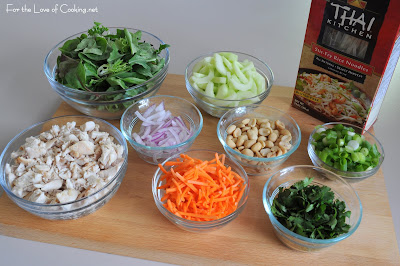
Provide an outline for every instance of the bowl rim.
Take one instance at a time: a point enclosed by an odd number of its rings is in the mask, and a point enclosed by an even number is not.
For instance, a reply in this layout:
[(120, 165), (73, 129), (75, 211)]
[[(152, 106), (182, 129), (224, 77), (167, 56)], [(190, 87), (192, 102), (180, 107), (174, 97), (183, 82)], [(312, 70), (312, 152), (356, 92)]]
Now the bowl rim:
[[(316, 166), (325, 168), (343, 177), (348, 178), (352, 178), (357, 179), (371, 176), (379, 169), (383, 162), (385, 156), (383, 147), (379, 140), (375, 136), (369, 132), (358, 126), (349, 123), (335, 122), (331, 122), (320, 125), (316, 126), (316, 127), (311, 133), (308, 140), (307, 150), (308, 148), (309, 157), (318, 161), (319, 165)], [(333, 125), (340, 124), (345, 126), (354, 128), (359, 130), (365, 134), (366, 134), (373, 139), (382, 151), (380, 156), (378, 165), (373, 168), (369, 170), (360, 172), (348, 171), (343, 171), (327, 164), (320, 159), (315, 152), (314, 148), (313, 148), (311, 143), (313, 140), (313, 136), (319, 128)]]
[(14, 137), (9, 142), (4, 149), (0, 156), (0, 163), (3, 162), (4, 158), (6, 152), (12, 144), (20, 138), (23, 134), (28, 132), (35, 127), (48, 122), (62, 118), (81, 118), (97, 120), (109, 126), (115, 130), (123, 141), (122, 143), (118, 143), (123, 147), (123, 154), (124, 160), (121, 166), (117, 172), (111, 180), (100, 189), (94, 193), (76, 200), (64, 203), (51, 204), (39, 203), (27, 200), (23, 198), (19, 197), (9, 190), (5, 183), (3, 186), (3, 180), (6, 181), (5, 172), (0, 166), (0, 185), (8, 195), (14, 198), (18, 201), (31, 206), (42, 207), (55, 207), (64, 206), (80, 202), (92, 197), (101, 192), (105, 189), (116, 180), (121, 174), (128, 163), (128, 147), (125, 139), (119, 129), (103, 119), (91, 116), (79, 115), (65, 115), (63, 116), (53, 117), (49, 119), (36, 123), (23, 130)]
[[(157, 207), (161, 209), (172, 216), (174, 220), (179, 222), (186, 227), (187, 225), (195, 227), (202, 229), (215, 226), (222, 224), (231, 220), (231, 218), (238, 214), (238, 211), (241, 211), (241, 208), (245, 206), (247, 202), (250, 189), (250, 184), (248, 176), (246, 172), (241, 165), (234, 160), (230, 159), (235, 166), (237, 166), (244, 175), (244, 176), (241, 175), (245, 181), (247, 186), (244, 191), (242, 198), (242, 204), (238, 205), (235, 211), (224, 217), (215, 220), (207, 221), (194, 221), (185, 219), (177, 216), (165, 208), (162, 201), (158, 199), (157, 194), (158, 189), (157, 188), (155, 182), (159, 181), (159, 175), (161, 178), (161, 174), (158, 174), (163, 171), (158, 167), (152, 179), (152, 191), (153, 197)], [(217, 151), (205, 149), (190, 149), (184, 153), (191, 152), (209, 152), (214, 154), (217, 153), (220, 155), (225, 153), (218, 153)], [(174, 159), (179, 158), (180, 154), (174, 154), (165, 160), (161, 165), (164, 166), (166, 162), (170, 161)], [(164, 213), (160, 211), (164, 216)]]
[[(272, 225), (277, 227), (286, 234), (290, 236), (305, 242), (313, 244), (333, 244), (339, 242), (344, 239), (350, 236), (356, 231), (360, 224), (362, 219), (363, 213), (363, 208), (359, 197), (356, 191), (346, 180), (335, 173), (326, 169), (317, 166), (309, 165), (293, 165), (279, 170), (273, 173), (266, 182), (263, 189), (262, 197), (264, 208), (267, 213)], [(340, 235), (335, 238), (327, 239), (313, 239), (306, 237), (300, 235), (291, 231), (281, 224), (275, 217), (272, 213), (271, 209), (271, 205), (269, 201), (266, 197), (267, 191), (268, 186), (274, 176), (282, 172), (287, 171), (292, 168), (294, 169), (299, 168), (308, 168), (317, 169), (320, 171), (328, 173), (334, 176), (349, 187), (356, 197), (358, 201), (360, 210), (360, 214), (358, 219), (356, 223), (352, 229), (348, 232)]]
[[(252, 105), (243, 106), (234, 108), (226, 112), (219, 120), (217, 128), (217, 132), (218, 138), (224, 148), (227, 149), (227, 152), (232, 153), (239, 156), (244, 159), (253, 161), (262, 162), (272, 162), (280, 160), (284, 158), (288, 158), (291, 154), (297, 150), (301, 142), (301, 131), (299, 126), (295, 120), (287, 113), (277, 108), (271, 106), (265, 105), (256, 105), (252, 104)], [(297, 141), (286, 153), (279, 156), (268, 158), (261, 158), (248, 156), (236, 151), (227, 145), (222, 135), (223, 134), (220, 130), (221, 121), (240, 108), (253, 108), (253, 110), (259, 108), (264, 108), (271, 109), (280, 113), (284, 116), (287, 116), (291, 121), (297, 130), (299, 135)]]
[[(192, 94), (191, 91), (194, 91), (201, 96), (207, 99), (216, 100), (218, 101), (230, 103), (235, 102), (246, 101), (256, 99), (265, 94), (269, 95), (269, 91), (270, 91), (274, 81), (274, 75), (271, 69), (265, 62), (258, 58), (249, 54), (235, 51), (214, 51), (216, 52), (212, 52), (205, 54), (201, 55), (192, 60), (186, 67), (184, 77), (185, 75), (185, 80), (186, 86), (190, 94)], [(206, 95), (192, 87), (189, 80), (188, 74), (189, 70), (189, 66), (190, 66), (197, 60), (208, 56), (212, 56), (216, 53), (232, 53), (238, 55), (242, 55), (247, 56), (260, 63), (264, 66), (265, 66), (271, 77), (269, 80), (266, 80), (267, 85), (265, 91), (257, 95), (252, 97), (239, 100), (227, 100)], [(216, 105), (214, 106), (218, 106), (220, 105)]]
[[(91, 96), (95, 94), (100, 96), (117, 94), (129, 91), (143, 86), (154, 81), (159, 79), (162, 75), (168, 68), (170, 59), (169, 47), (165, 48), (166, 52), (166, 58), (164, 67), (154, 76), (150, 79), (140, 84), (130, 87), (129, 88), (111, 92), (92, 92), (84, 91), (68, 87), (62, 84), (55, 80), (55, 76), (53, 75), (48, 62), (49, 57), (57, 50), (57, 47), (61, 45), (71, 38), (78, 36), (82, 34), (87, 34), (87, 30), (74, 34), (64, 39), (55, 45), (47, 54), (44, 60), (43, 69), (47, 78), (53, 82), (57, 83), (63, 90), (68, 92), (75, 93), (83, 95), (89, 95)], [(161, 39), (154, 35), (144, 30), (126, 27), (112, 27), (108, 27), (108, 34), (110, 30), (125, 29), (132, 31), (139, 31), (152, 37), (156, 39), (160, 42), (160, 45), (165, 44)], [(143, 92), (132, 97), (139, 97), (146, 94), (144, 94), (147, 90)]]
[[(194, 104), (187, 100), (183, 98), (175, 96), (167, 95), (154, 95), (138, 101), (129, 106), (124, 112), (121, 117), (120, 121), (120, 125), (121, 131), (124, 137), (132, 144), (136, 147), (143, 149), (155, 151), (161, 151), (173, 149), (181, 147), (195, 140), (200, 133), (203, 127), (203, 117), (200, 111)], [(137, 105), (143, 104), (144, 101), (150, 100), (156, 98), (169, 98), (185, 102), (191, 105), (196, 111), (199, 116), (199, 120), (198, 129), (193, 133), (191, 137), (186, 140), (185, 141), (175, 145), (162, 147), (153, 147), (141, 144), (135, 141), (123, 128), (124, 123), (123, 122), (126, 115), (128, 111), (132, 108)]]

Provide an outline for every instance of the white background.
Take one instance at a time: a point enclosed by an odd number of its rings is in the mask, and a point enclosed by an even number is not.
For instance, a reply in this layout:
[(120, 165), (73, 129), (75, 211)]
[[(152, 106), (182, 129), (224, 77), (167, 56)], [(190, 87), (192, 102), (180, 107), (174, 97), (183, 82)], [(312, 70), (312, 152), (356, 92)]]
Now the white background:
[[(234, 50), (251, 54), (265, 61), (273, 69), (276, 85), (293, 86), (295, 82), (308, 16), (310, 1), (288, 0), (284, 1), (262, 0), (242, 1), (238, 0), (168, 1), (157, 0), (153, 1), (122, 1), (118, 0), (108, 1), (52, 1), (38, 0), (34, 1), (0, 0), (0, 9), (0, 151), (4, 148), (8, 141), (19, 132), (30, 125), (48, 118), (55, 112), (60, 102), (59, 98), (49, 85), (43, 72), (43, 60), (48, 51), (62, 39), (91, 27), (94, 20), (109, 26), (118, 26), (142, 29), (152, 33), (171, 45), (171, 60), (169, 73), (183, 74), (187, 63), (199, 55), (218, 50)], [(49, 265), (55, 262), (60, 265), (95, 263), (99, 265), (143, 263), (143, 261), (130, 258), (92, 252), (0, 236), (0, 254), (3, 265), (16, 264)], [(400, 187), (396, 164), (399, 160), (400, 145), (397, 137), (400, 129), (398, 121), (400, 94), (400, 68), (398, 64), (375, 127), (376, 134), (383, 144), (386, 154), (383, 169), (398, 242), (400, 238), (400, 194), (396, 192)], [(33, 4), (37, 10), (41, 8), (52, 8), (66, 3), (69, 7), (98, 8), (98, 13), (91, 14), (71, 13), (33, 13)], [(24, 5), (32, 9), (32, 13), (6, 13), (6, 4), (13, 4), (9, 7), (20, 8)]]

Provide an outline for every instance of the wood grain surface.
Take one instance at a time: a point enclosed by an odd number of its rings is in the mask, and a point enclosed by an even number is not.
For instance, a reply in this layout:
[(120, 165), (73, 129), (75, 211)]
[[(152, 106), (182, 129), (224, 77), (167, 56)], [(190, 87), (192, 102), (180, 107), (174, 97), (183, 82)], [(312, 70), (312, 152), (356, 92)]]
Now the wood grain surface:
[[(384, 265), (399, 264), (400, 259), (382, 171), (370, 178), (353, 184), (360, 197), (363, 207), (363, 218), (358, 230), (349, 238), (327, 249), (313, 253), (304, 253), (292, 250), (283, 245), (274, 234), (272, 226), (262, 204), (262, 189), (269, 176), (250, 177), (251, 190), (246, 208), (238, 218), (223, 228), (209, 233), (197, 234), (183, 231), (168, 221), (158, 210), (153, 199), (151, 187), (151, 179), (157, 167), (144, 162), (138, 157), (133, 149), (129, 146), (129, 163), (126, 175), (119, 189), (110, 202), (91, 215), (76, 220), (62, 221), (48, 221), (32, 215), (12, 203), (4, 193), (0, 198), (0, 234), (20, 238), (90, 250), (177, 264), (299, 264), (303, 265), (318, 264)], [(313, 128), (321, 122), (290, 106), (293, 88), (274, 86), (270, 95), (263, 104), (273, 106), (285, 111), (295, 119), (301, 128), (302, 140), (299, 148), (281, 167), (300, 164), (312, 164), (306, 150), (307, 140)], [(203, 129), (191, 148), (205, 148), (223, 152), (223, 149), (217, 138), (216, 128), (218, 120), (202, 111), (204, 122)], [(158, 94), (169, 94), (192, 100), (186, 90), (183, 75), (168, 75)], [(63, 102), (54, 116), (78, 114), (79, 113)], [(119, 120), (111, 121), (119, 129)]]

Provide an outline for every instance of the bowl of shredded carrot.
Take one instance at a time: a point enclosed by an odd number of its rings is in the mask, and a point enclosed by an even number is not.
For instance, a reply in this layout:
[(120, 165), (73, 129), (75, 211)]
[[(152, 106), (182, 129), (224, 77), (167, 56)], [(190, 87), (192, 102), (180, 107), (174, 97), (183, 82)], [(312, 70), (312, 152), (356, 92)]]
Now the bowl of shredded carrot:
[(249, 188), (248, 177), (245, 171), (239, 164), (222, 154), (209, 150), (190, 150), (182, 154), (178, 154), (169, 158), (162, 164), (160, 164), (152, 180), (152, 187), (153, 195), (156, 205), (162, 214), (174, 224), (182, 229), (193, 232), (201, 232), (215, 230), (227, 224), (236, 218), (244, 209), (248, 198)]

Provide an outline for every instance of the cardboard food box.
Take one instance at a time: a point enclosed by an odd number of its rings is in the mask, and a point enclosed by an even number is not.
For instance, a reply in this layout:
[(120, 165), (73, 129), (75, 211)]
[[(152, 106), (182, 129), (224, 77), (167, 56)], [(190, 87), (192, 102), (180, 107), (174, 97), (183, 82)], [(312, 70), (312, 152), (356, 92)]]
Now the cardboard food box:
[(375, 122), (400, 54), (400, 0), (312, 0), (308, 22), (292, 104), (297, 108), (325, 122), (344, 122), (357, 125), (367, 130)]

